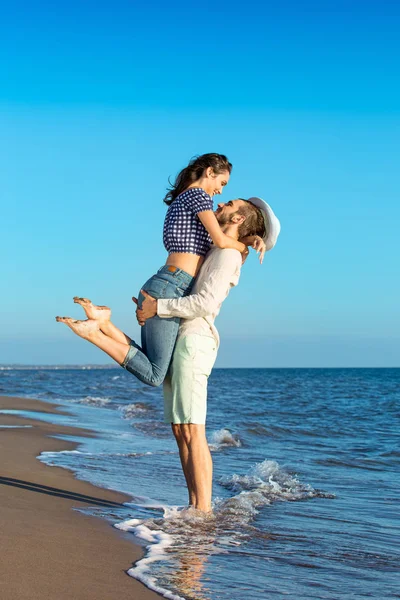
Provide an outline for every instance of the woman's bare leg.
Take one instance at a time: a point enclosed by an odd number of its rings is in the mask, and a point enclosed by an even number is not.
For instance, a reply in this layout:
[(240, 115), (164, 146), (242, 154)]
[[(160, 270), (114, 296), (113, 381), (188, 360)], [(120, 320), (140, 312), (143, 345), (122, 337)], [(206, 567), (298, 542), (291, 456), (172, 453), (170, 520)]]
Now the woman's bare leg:
[(85, 312), (88, 319), (94, 319), (98, 321), (100, 329), (104, 334), (121, 343), (131, 343), (131, 338), (125, 334), (111, 322), (111, 309), (106, 306), (98, 306), (93, 304), (90, 300), (86, 298), (74, 297), (74, 302), (81, 305)]
[(109, 320), (111, 316), (111, 309), (106, 306), (94, 305), (90, 299), (75, 296), (73, 299), (74, 303), (80, 304), (84, 310), (87, 318), (93, 320), (97, 320), (100, 324), (104, 321)]
[(131, 338), (124, 333), (118, 328), (109, 320), (102, 323), (100, 327), (102, 332), (107, 336), (121, 343), (127, 343), (129, 346), (131, 342)]
[(56, 321), (64, 323), (75, 333), (79, 336), (95, 345), (106, 353), (121, 366), (131, 345), (125, 340), (124, 342), (116, 340), (103, 333), (100, 329), (100, 323), (94, 319), (90, 319), (83, 321), (73, 319), (69, 317), (56, 317)]

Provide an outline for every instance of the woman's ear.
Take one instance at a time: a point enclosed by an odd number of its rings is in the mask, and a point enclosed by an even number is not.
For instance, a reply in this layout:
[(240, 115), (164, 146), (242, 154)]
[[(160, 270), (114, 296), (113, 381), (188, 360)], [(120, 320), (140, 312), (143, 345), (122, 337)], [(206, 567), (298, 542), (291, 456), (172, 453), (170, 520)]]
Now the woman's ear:
[(209, 178), (214, 177), (214, 171), (212, 167), (208, 167), (206, 170), (205, 175)]

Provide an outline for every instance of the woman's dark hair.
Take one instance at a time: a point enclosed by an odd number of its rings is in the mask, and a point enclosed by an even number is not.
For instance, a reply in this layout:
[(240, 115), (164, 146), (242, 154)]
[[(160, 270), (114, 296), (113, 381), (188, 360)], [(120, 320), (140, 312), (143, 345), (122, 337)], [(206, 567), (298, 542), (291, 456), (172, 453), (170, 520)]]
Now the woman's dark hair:
[(163, 201), (168, 205), (169, 205), (184, 191), (192, 184), (196, 181), (201, 178), (204, 172), (207, 168), (211, 167), (216, 175), (223, 173), (225, 171), (231, 173), (232, 165), (224, 154), (208, 153), (191, 159), (187, 167), (180, 171), (175, 180), (174, 185), (169, 181), (171, 187), (169, 189)]

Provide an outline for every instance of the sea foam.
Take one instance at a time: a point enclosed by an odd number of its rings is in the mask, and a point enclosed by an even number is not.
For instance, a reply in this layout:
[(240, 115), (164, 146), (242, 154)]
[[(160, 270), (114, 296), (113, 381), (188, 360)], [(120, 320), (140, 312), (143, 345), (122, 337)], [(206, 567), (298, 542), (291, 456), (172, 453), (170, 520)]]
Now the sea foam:
[(264, 460), (263, 462), (255, 464), (249, 472), (244, 475), (239, 475), (235, 474), (228, 477), (221, 477), (219, 483), (228, 489), (236, 493), (242, 494), (244, 492), (258, 492), (269, 502), (278, 500), (285, 501), (291, 501), (302, 500), (307, 498), (324, 497), (332, 498), (332, 495), (316, 490), (311, 485), (300, 482), (297, 476), (290, 474), (280, 467), (276, 461), (270, 460)]
[(232, 434), (228, 429), (224, 428), (212, 433), (210, 439), (209, 446), (210, 450), (215, 451), (230, 447), (242, 447), (242, 442), (237, 434)]
[(172, 600), (181, 599), (173, 591), (166, 589), (165, 582), (169, 581), (166, 571), (175, 572), (178, 564), (180, 555), (189, 553), (200, 557), (220, 553), (226, 553), (228, 547), (239, 546), (254, 535), (254, 527), (249, 525), (261, 508), (278, 501), (296, 501), (319, 497), (332, 497), (301, 482), (297, 477), (286, 472), (275, 460), (266, 460), (256, 464), (244, 475), (234, 474), (219, 480), (222, 486), (234, 493), (232, 497), (215, 500), (212, 513), (205, 514), (192, 508), (180, 510), (175, 506), (165, 506), (163, 518), (131, 519), (115, 525), (118, 529), (131, 532), (138, 538), (147, 542), (145, 555), (128, 573), (151, 589)]
[(30, 425), (0, 425), (0, 428), (3, 429), (8, 429), (31, 428), (34, 426)]
[(169, 600), (185, 600), (185, 599), (160, 586), (157, 582), (156, 577), (151, 575), (151, 566), (154, 562), (169, 560), (165, 550), (173, 544), (173, 538), (168, 534), (160, 530), (152, 530), (141, 522), (139, 519), (131, 519), (115, 525), (115, 527), (123, 531), (133, 532), (135, 536), (149, 543), (146, 548), (147, 551), (145, 557), (137, 562), (135, 566), (128, 570), (128, 574), (132, 577), (140, 581), (150, 589), (160, 594)]
[(82, 404), (90, 406), (104, 407), (111, 403), (111, 399), (109, 398), (98, 397), (92, 396), (85, 396), (87, 397), (72, 399), (68, 401), (71, 401), (69, 402)]
[(123, 406), (119, 406), (118, 409), (123, 414), (123, 418), (128, 419), (134, 418), (138, 416), (145, 415), (152, 410), (151, 406), (145, 403), (141, 402), (138, 402)]

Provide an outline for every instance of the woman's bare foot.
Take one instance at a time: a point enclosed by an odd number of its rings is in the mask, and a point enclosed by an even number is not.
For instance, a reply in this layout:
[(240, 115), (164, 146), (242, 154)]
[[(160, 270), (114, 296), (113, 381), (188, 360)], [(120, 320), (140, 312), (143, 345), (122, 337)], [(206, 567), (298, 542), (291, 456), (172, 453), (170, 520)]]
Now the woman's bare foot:
[(100, 325), (98, 321), (93, 319), (83, 320), (76, 320), (70, 317), (63, 317), (57, 316), (55, 321), (64, 323), (71, 328), (74, 333), (81, 337), (85, 339), (90, 339), (94, 335), (100, 331)]
[(92, 303), (89, 299), (85, 298), (77, 297), (73, 297), (74, 303), (80, 304), (84, 310), (88, 319), (94, 319), (102, 322), (110, 320), (111, 314), (111, 309), (106, 306), (97, 306)]

